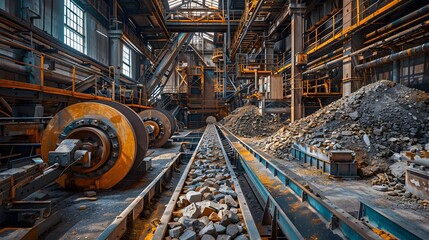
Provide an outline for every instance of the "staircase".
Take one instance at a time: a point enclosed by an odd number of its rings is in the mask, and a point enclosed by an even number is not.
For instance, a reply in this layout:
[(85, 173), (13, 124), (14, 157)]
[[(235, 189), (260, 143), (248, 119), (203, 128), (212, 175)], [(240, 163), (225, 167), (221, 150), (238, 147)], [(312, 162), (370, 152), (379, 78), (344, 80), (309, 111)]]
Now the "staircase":
[(167, 81), (173, 72), (177, 63), (177, 57), (181, 51), (183, 47), (188, 45), (194, 33), (179, 33), (174, 35), (173, 35), (171, 40), (165, 45), (161, 52), (157, 57), (153, 66), (152, 66), (142, 75), (142, 79), (146, 84), (148, 90), (149, 100), (149, 105), (153, 105), (158, 97), (161, 93)]

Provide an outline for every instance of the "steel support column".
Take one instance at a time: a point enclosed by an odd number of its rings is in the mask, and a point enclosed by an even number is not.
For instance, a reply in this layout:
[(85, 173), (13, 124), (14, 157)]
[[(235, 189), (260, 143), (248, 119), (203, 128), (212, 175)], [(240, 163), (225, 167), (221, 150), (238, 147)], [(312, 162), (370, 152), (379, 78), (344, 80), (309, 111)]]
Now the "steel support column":
[(227, 0), (227, 12), (226, 10), (227, 14), (227, 43), (228, 51), (231, 47), (231, 27), (230, 10), (230, 0)]
[[(114, 75), (114, 84), (111, 84), (116, 87), (119, 83), (121, 57), (122, 55), (121, 50), (121, 46), (122, 30), (111, 30), (108, 32), (109, 36), (109, 43), (110, 41), (109, 48), (110, 57), (109, 66), (113, 66), (115, 70)], [(113, 100), (115, 97), (115, 91), (113, 90), (112, 95)]]
[(223, 50), (224, 54), (223, 61), (223, 76), (224, 74), (222, 85), (223, 83), (223, 99), (225, 99), (227, 94), (227, 74), (228, 76), (227, 69), (227, 37), (228, 36), (224, 35), (224, 39)]
[(291, 66), (291, 83), (292, 87), (291, 102), (292, 103), (291, 110), (291, 118), (292, 122), (297, 120), (303, 117), (303, 107), (302, 90), (303, 86), (302, 79), (302, 70), (301, 66), (298, 66), (296, 60), (296, 55), (303, 51), (303, 35), (304, 11), (305, 9), (303, 5), (296, 3), (291, 3), (289, 8), (291, 13)]
[[(354, 69), (354, 60), (353, 62), (354, 57), (350, 56), (354, 49), (360, 49), (361, 43), (361, 36), (356, 34), (344, 42), (343, 49), (343, 56), (348, 56), (343, 59), (343, 91), (343, 96), (348, 95), (357, 90), (361, 87), (361, 80)], [(353, 11), (353, 4), (354, 0), (343, 0), (343, 29), (347, 29), (353, 25), (353, 14), (355, 14)]]
[(266, 65), (265, 66), (265, 70), (274, 70), (274, 43), (272, 42), (268, 42), (267, 39), (264, 43), (265, 55), (265, 61)]

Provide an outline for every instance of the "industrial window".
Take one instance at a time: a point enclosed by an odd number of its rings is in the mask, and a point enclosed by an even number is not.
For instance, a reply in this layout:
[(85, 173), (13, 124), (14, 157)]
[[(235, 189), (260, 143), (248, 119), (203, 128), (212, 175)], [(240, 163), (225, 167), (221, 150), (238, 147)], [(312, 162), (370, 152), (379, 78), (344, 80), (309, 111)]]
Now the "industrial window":
[(64, 0), (64, 42), (69, 46), (81, 52), (84, 52), (84, 16), (83, 12), (75, 3), (70, 0)]
[(188, 1), (178, 0), (169, 0), (168, 2), (169, 4), (169, 8), (172, 10), (179, 8), (185, 9), (190, 8), (205, 8), (218, 9), (219, 3), (219, 1), (217, 0), (195, 0), (191, 1), (187, 0)]
[(123, 57), (122, 66), (122, 73), (127, 76), (129, 77), (133, 77), (131, 75), (131, 53), (130, 48), (125, 45), (123, 45), (123, 54), (122, 59)]

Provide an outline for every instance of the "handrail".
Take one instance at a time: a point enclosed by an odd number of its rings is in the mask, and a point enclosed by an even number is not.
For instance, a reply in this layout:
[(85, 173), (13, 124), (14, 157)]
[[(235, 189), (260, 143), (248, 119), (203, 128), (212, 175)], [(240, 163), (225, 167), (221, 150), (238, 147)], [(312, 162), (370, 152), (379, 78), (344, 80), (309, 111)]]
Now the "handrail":
[[(369, 6), (364, 7), (362, 1), (351, 11), (356, 13), (350, 20), (346, 22), (343, 21), (343, 13), (342, 9), (336, 12), (317, 27), (305, 35), (309, 38), (304, 42), (304, 46), (307, 48), (306, 53), (310, 55), (323, 48), (335, 41), (341, 39), (346, 35), (358, 29), (365, 24), (384, 13), (392, 9), (402, 2), (402, 0), (393, 0), (384, 4), (382, 7), (378, 7), (379, 4), (386, 2), (382, 0), (378, 0)], [(284, 52), (282, 57), (277, 58), (277, 64), (276, 73), (280, 73), (291, 67), (290, 62), (290, 56), (285, 58)], [(350, 28), (342, 29), (343, 24), (350, 24)], [(325, 26), (329, 23), (329, 27)], [(322, 38), (324, 42), (320, 42)]]
[[(228, 22), (224, 12), (216, 9), (198, 9), (200, 10), (192, 9), (177, 9), (173, 10), (166, 11), (166, 21), (169, 22)], [(243, 12), (236, 10), (237, 11), (230, 10), (230, 21), (239, 21), (241, 16)]]
[(252, 0), (252, 1), (249, 7), (246, 12), (242, 15), (239, 25), (236, 29), (233, 39), (233, 44), (232, 46), (230, 55), (231, 59), (234, 59), (236, 53), (243, 40), (246, 35), (248, 30), (252, 24), (257, 15), (257, 13), (262, 6), (264, 1), (260, 0)]

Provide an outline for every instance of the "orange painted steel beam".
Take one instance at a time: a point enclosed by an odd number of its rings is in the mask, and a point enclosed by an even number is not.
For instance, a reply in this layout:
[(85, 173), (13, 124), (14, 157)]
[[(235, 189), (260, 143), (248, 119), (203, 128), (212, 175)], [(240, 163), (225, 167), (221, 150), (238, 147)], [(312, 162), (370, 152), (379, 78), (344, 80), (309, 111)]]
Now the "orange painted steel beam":
[(368, 16), (360, 20), (360, 21), (346, 29), (344, 29), (340, 32), (321, 44), (313, 48), (308, 51), (307, 52), (308, 55), (311, 54), (324, 47), (336, 40), (340, 39), (353, 31), (357, 29), (361, 26), (365, 24), (377, 16), (381, 14), (386, 12), (394, 7), (399, 3), (403, 1), (401, 0), (394, 0), (384, 6)]
[[(0, 88), (15, 89), (25, 90), (32, 91), (41, 92), (56, 95), (71, 97), (84, 100), (105, 100), (112, 101), (112, 99), (110, 98), (99, 96), (95, 96), (90, 94), (70, 91), (70, 90), (61, 89), (47, 86), (40, 86), (40, 85), (21, 82), (10, 80), (0, 79)], [(151, 107), (135, 104), (124, 104), (130, 107), (144, 109), (150, 109)]]

